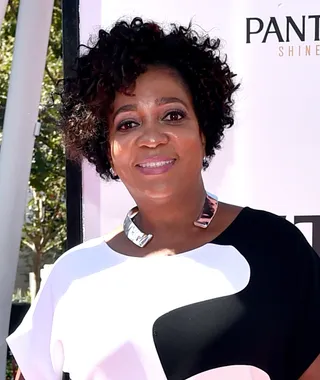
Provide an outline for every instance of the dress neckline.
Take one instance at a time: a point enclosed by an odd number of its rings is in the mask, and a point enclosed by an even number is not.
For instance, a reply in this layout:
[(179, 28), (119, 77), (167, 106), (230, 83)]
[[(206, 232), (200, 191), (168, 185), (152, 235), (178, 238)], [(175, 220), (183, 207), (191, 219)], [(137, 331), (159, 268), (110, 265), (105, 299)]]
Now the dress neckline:
[(227, 235), (231, 233), (232, 231), (241, 220), (250, 208), (245, 206), (239, 213), (236, 217), (217, 237), (210, 241), (198, 247), (188, 250), (172, 255), (160, 255), (138, 256), (131, 256), (121, 252), (117, 251), (110, 247), (110, 245), (106, 242), (105, 237), (101, 238), (103, 239), (102, 244), (113, 254), (119, 256), (117, 257), (122, 257), (129, 260), (154, 259), (161, 259), (165, 258), (166, 259), (170, 258), (170, 259), (178, 257), (183, 257), (200, 250), (210, 244), (220, 244), (220, 241), (223, 241)]

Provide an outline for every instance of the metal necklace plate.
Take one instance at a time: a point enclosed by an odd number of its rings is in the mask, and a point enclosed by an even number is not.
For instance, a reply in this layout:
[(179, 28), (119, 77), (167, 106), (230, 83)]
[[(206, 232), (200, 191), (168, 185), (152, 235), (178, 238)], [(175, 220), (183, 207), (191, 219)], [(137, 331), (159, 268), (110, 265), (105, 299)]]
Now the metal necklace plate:
[(133, 220), (135, 216), (139, 213), (139, 211), (138, 207), (135, 207), (129, 211), (125, 218), (123, 225), (124, 232), (128, 239), (136, 245), (140, 247), (141, 248), (145, 247), (150, 241), (153, 237), (153, 235), (151, 234), (146, 234), (139, 229), (136, 225)]
[[(125, 218), (123, 225), (124, 232), (127, 237), (130, 241), (136, 245), (141, 248), (145, 247), (151, 240), (154, 236), (151, 234), (147, 234), (140, 230), (134, 222), (134, 218), (139, 212), (138, 207), (135, 207), (129, 211)], [(202, 211), (196, 221), (194, 221), (194, 226), (205, 229), (209, 226), (215, 215), (218, 207), (218, 198), (214, 195), (207, 192)]]

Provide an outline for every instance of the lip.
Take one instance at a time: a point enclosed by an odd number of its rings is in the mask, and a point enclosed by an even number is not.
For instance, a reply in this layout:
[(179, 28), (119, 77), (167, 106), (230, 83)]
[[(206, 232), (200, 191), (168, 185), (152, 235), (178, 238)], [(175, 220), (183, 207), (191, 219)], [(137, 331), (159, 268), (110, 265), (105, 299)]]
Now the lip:
[(165, 173), (169, 171), (174, 165), (176, 161), (176, 159), (166, 156), (155, 156), (145, 159), (134, 166), (143, 174), (146, 175), (157, 175)]

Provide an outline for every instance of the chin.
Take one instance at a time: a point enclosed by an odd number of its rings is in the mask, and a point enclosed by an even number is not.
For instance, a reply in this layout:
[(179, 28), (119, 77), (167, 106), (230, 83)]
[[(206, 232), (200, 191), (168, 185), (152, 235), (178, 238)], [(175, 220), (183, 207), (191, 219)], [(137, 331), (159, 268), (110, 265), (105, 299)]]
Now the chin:
[(175, 192), (172, 186), (169, 186), (165, 184), (162, 184), (158, 186), (151, 186), (143, 191), (144, 195), (150, 199), (161, 200), (165, 200), (173, 196)]

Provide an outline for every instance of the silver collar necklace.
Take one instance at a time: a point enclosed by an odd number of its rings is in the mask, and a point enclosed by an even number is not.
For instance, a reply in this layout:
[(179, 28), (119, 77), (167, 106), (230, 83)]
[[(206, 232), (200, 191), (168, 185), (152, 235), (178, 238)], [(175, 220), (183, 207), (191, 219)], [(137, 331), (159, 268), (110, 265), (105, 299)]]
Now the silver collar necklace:
[[(149, 243), (154, 236), (151, 234), (147, 234), (140, 230), (134, 222), (134, 219), (139, 212), (138, 206), (130, 210), (126, 216), (123, 224), (124, 232), (128, 239), (136, 245), (141, 248), (145, 247)], [(207, 192), (203, 208), (199, 216), (195, 222), (194, 220), (194, 226), (205, 229), (209, 226), (216, 213), (218, 206), (218, 198), (214, 195)]]

